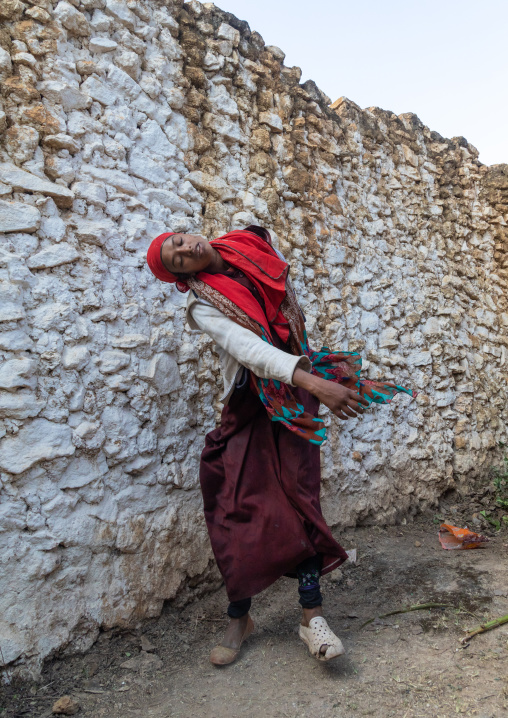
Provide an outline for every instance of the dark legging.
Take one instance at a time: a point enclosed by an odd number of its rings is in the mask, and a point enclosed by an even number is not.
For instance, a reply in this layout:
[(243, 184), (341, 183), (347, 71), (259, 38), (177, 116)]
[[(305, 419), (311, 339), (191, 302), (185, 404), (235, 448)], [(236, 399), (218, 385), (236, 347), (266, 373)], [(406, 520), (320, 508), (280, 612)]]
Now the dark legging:
[[(296, 568), (296, 572), (298, 580), (299, 602), (302, 607), (308, 609), (323, 605), (319, 582), (322, 562), (322, 558), (319, 554), (308, 558), (301, 562)], [(241, 618), (249, 612), (251, 605), (251, 598), (246, 598), (240, 600), (231, 602), (228, 607), (228, 616), (232, 618)]]

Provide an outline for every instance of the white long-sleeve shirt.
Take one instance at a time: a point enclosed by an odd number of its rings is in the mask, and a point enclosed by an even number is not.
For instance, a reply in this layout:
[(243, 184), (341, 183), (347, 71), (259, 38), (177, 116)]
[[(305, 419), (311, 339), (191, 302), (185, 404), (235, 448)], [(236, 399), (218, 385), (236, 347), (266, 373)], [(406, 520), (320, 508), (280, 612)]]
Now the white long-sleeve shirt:
[(241, 326), (226, 316), (219, 310), (198, 296), (190, 290), (187, 303), (187, 320), (191, 329), (198, 329), (208, 334), (216, 344), (215, 349), (219, 355), (224, 383), (224, 390), (221, 400), (226, 405), (232, 393), (239, 373), (244, 366), (260, 378), (274, 379), (289, 385), (294, 385), (292, 381), (294, 372), (297, 367), (310, 373), (312, 364), (306, 355), (296, 356), (285, 352), (267, 343), (252, 331)]

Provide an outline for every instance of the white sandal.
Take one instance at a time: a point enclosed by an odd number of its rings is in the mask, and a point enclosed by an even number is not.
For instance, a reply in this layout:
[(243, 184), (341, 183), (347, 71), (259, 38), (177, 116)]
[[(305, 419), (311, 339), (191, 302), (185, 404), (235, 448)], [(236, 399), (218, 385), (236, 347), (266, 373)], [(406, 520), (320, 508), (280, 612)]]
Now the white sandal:
[[(332, 631), (323, 617), (315, 617), (310, 620), (308, 628), (300, 624), (299, 629), (299, 636), (308, 647), (312, 656), (321, 661), (326, 661), (338, 657), (346, 652), (341, 641)], [(324, 654), (319, 651), (323, 646), (327, 646)]]

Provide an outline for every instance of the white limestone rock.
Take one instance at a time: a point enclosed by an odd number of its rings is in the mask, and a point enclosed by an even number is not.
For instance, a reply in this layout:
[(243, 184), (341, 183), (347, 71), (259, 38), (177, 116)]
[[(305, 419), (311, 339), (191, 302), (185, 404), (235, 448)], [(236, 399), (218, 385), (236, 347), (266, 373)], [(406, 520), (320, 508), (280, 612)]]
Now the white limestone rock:
[(91, 182), (77, 181), (72, 186), (72, 190), (75, 194), (75, 196), (84, 200), (88, 203), (103, 209), (106, 207), (107, 197), (106, 191), (103, 184), (95, 182)]
[(373, 312), (364, 311), (361, 315), (361, 329), (362, 333), (370, 331), (376, 331), (379, 326), (379, 318), (377, 314)]
[(45, 406), (45, 402), (37, 399), (35, 394), (31, 392), (21, 391), (12, 392), (4, 391), (0, 391), (0, 418), (6, 418), (22, 420), (37, 416)]
[(438, 336), (442, 334), (442, 328), (438, 318), (436, 317), (429, 317), (426, 322), (423, 328), (423, 333), (428, 336), (432, 336), (433, 335)]
[(261, 124), (265, 124), (270, 127), (271, 130), (275, 132), (283, 132), (283, 125), (281, 117), (277, 113), (271, 112), (266, 111), (264, 112), (260, 112), (259, 117), (259, 121)]
[(179, 26), (176, 20), (169, 14), (167, 9), (163, 6), (156, 9), (153, 14), (153, 19), (157, 24), (159, 26), (165, 28), (171, 28), (177, 33)]
[(141, 334), (129, 334), (116, 338), (112, 339), (112, 343), (115, 347), (124, 348), (135, 348), (149, 343), (149, 337), (145, 335)]
[(165, 352), (154, 355), (150, 360), (141, 361), (139, 367), (139, 376), (154, 384), (158, 392), (162, 396), (178, 390), (182, 387), (182, 383), (177, 363), (171, 355)]
[(91, 21), (91, 25), (96, 32), (108, 32), (110, 29), (114, 21), (113, 18), (105, 14), (101, 9), (95, 8), (93, 14)]
[(110, 307), (104, 307), (94, 312), (89, 315), (89, 319), (93, 322), (109, 321), (113, 321), (117, 317), (118, 313), (114, 308)]
[(11, 302), (5, 302), (0, 305), (0, 322), (9, 322), (18, 321), (24, 319), (26, 315), (25, 309), (22, 305)]
[(26, 506), (22, 502), (8, 501), (4, 499), (0, 507), (0, 524), (3, 532), (16, 529), (23, 530), (27, 527)]
[(359, 296), (360, 302), (363, 308), (369, 311), (380, 305), (381, 300), (380, 295), (376, 292), (370, 291), (362, 291)]
[(437, 407), (444, 407), (449, 406), (454, 403), (457, 394), (453, 391), (449, 390), (447, 391), (436, 391), (434, 394), (434, 399)]
[[(327, 247), (326, 252), (327, 264), (334, 265), (340, 265), (346, 263), (347, 253), (347, 248), (342, 246), (338, 246), (334, 244)], [(370, 307), (364, 307), (368, 309)]]
[(208, 112), (203, 115), (203, 126), (221, 135), (222, 139), (231, 143), (235, 143), (246, 144), (247, 140), (246, 136), (237, 123), (226, 117)]
[(90, 30), (88, 22), (85, 16), (71, 4), (65, 0), (61, 0), (54, 10), (55, 16), (68, 31), (70, 35), (81, 37), (85, 37), (90, 34)]
[(62, 364), (65, 369), (74, 369), (79, 371), (87, 365), (90, 359), (90, 353), (87, 347), (79, 345), (72, 347), (67, 347), (62, 354)]
[(185, 179), (191, 183), (196, 189), (207, 192), (214, 197), (223, 201), (234, 199), (235, 193), (221, 177), (214, 176), (201, 171), (193, 171), (187, 175)]
[(108, 222), (102, 221), (86, 220), (88, 219), (76, 218), (74, 226), (74, 232), (78, 240), (84, 242), (100, 246), (104, 246), (114, 226)]
[(380, 332), (379, 343), (379, 347), (394, 348), (399, 345), (398, 335), (398, 331), (393, 327), (389, 327)]
[(185, 103), (185, 93), (179, 88), (175, 87), (164, 91), (167, 99), (168, 104), (172, 109), (177, 110), (182, 109)]
[(432, 364), (432, 356), (430, 351), (421, 351), (413, 353), (409, 356), (408, 361), (412, 366), (426, 366)]
[(100, 371), (104, 374), (111, 374), (120, 370), (126, 367), (130, 364), (131, 359), (130, 355), (124, 352), (111, 350), (101, 352), (99, 365)]
[(71, 136), (62, 132), (54, 135), (47, 135), (44, 139), (44, 145), (58, 150), (63, 149), (68, 150), (72, 155), (79, 151), (80, 147), (79, 143)]
[(23, 655), (25, 643), (23, 632), (15, 627), (13, 624), (8, 624), (6, 620), (0, 620), (0, 627), (2, 638), (2, 655), (6, 665), (7, 665), (16, 661)]
[(181, 212), (185, 214), (192, 215), (193, 213), (193, 209), (187, 201), (171, 190), (154, 188), (144, 189), (142, 193), (148, 202), (156, 202), (163, 206), (168, 208), (176, 213)]
[(25, 351), (33, 349), (33, 341), (25, 332), (20, 329), (13, 330), (0, 332), (0, 349), (6, 351)]
[(373, 275), (364, 265), (359, 267), (355, 268), (347, 275), (346, 280), (349, 283), (353, 285), (359, 285), (363, 284), (372, 279)]
[(96, 457), (90, 458), (85, 456), (81, 456), (73, 459), (62, 474), (58, 483), (59, 489), (74, 489), (81, 488), (90, 484), (105, 475), (109, 471), (105, 455), (101, 453)]
[(36, 363), (32, 360), (25, 357), (20, 357), (3, 362), (0, 366), (0, 389), (13, 390), (22, 387), (27, 387), (34, 388), (37, 382), (37, 378), (34, 374)]
[(102, 37), (95, 37), (90, 39), (89, 44), (89, 48), (91, 52), (100, 53), (108, 53), (114, 51), (118, 47), (118, 43), (108, 38)]
[(60, 242), (65, 236), (67, 228), (64, 220), (59, 217), (43, 217), (40, 224), (39, 235), (43, 238), (49, 239), (55, 242)]
[(115, 406), (108, 406), (104, 410), (101, 416), (101, 421), (104, 427), (106, 434), (106, 440), (103, 449), (108, 457), (115, 457), (116, 460), (129, 458), (137, 454), (137, 449), (135, 441), (133, 441), (140, 431), (140, 422), (128, 409)]
[(150, 150), (155, 156), (162, 157), (169, 159), (175, 156), (178, 148), (167, 139), (167, 137), (161, 129), (158, 123), (153, 120), (149, 120), (141, 126), (141, 136), (138, 142), (139, 146)]
[(23, 260), (17, 258), (13, 258), (8, 263), (8, 271), (9, 279), (13, 286), (17, 286), (23, 288), (31, 287), (34, 283), (34, 277)]
[(112, 186), (120, 191), (130, 195), (137, 195), (137, 188), (133, 180), (128, 174), (121, 171), (106, 169), (87, 164), (85, 164), (80, 167), (80, 171), (83, 173), (88, 174), (92, 177)]
[(137, 443), (138, 449), (141, 453), (153, 453), (157, 448), (158, 442), (156, 433), (152, 429), (148, 428), (141, 429), (141, 431), (137, 439)]
[(227, 40), (231, 42), (235, 48), (239, 43), (240, 39), (240, 35), (239, 31), (234, 28), (230, 25), (223, 22), (219, 27), (217, 31), (217, 38)]
[(209, 50), (206, 53), (203, 63), (205, 69), (210, 72), (216, 72), (220, 70), (225, 65), (225, 60), (223, 56), (216, 54)]
[(211, 91), (209, 98), (214, 110), (217, 114), (226, 114), (233, 119), (237, 119), (239, 115), (238, 106), (226, 89), (223, 85), (213, 85)]
[(64, 111), (69, 112), (73, 110), (79, 110), (86, 109), (90, 104), (90, 99), (76, 86), (65, 82), (54, 80), (46, 80), (38, 84), (37, 88), (46, 99), (51, 103), (61, 105)]
[(31, 269), (41, 269), (54, 267), (69, 263), (75, 262), (80, 256), (78, 251), (73, 247), (66, 243), (62, 242), (55, 246), (49, 246), (34, 255), (27, 260), (27, 266)]
[(81, 84), (81, 91), (85, 97), (88, 96), (102, 105), (107, 106), (114, 104), (117, 99), (116, 93), (112, 91), (112, 88), (105, 83), (95, 77), (91, 76)]
[(32, 320), (34, 325), (39, 329), (46, 331), (53, 329), (59, 331), (64, 331), (69, 325), (72, 319), (73, 313), (72, 307), (68, 304), (61, 302), (50, 302), (39, 305), (35, 308), (32, 314)]
[(11, 55), (3, 48), (0, 48), (0, 79), (6, 78), (10, 76), (12, 69)]
[(43, 419), (35, 419), (23, 427), (15, 436), (4, 438), (0, 443), (0, 466), (3, 470), (13, 474), (20, 474), (39, 462), (65, 456), (70, 456), (76, 452), (71, 440), (72, 433), (70, 427), (64, 424), (59, 424)]
[(106, 437), (103, 427), (97, 422), (93, 422), (83, 421), (76, 428), (73, 435), (73, 443), (79, 448), (85, 448), (91, 451), (96, 451), (104, 444)]
[(35, 232), (39, 227), (41, 216), (39, 210), (35, 207), (20, 202), (0, 200), (0, 232), (8, 233), (13, 232)]
[(111, 15), (121, 24), (122, 24), (130, 30), (133, 30), (136, 24), (136, 16), (129, 9), (125, 3), (120, 0), (106, 0), (106, 12)]
[(168, 179), (168, 175), (163, 164), (153, 160), (148, 156), (139, 148), (134, 148), (130, 154), (129, 165), (130, 172), (135, 176), (157, 185), (164, 185)]
[(112, 63), (108, 69), (107, 75), (108, 85), (109, 86), (115, 89), (116, 93), (123, 96), (128, 100), (134, 100), (142, 93), (142, 89), (138, 83), (127, 73)]

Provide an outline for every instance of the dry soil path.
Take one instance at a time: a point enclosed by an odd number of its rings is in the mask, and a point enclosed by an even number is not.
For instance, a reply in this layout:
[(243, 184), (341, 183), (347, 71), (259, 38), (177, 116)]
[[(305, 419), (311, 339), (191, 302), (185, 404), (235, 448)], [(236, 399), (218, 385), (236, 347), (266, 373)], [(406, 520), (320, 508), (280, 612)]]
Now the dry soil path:
[[(296, 583), (284, 578), (255, 600), (252, 613), (257, 629), (242, 650), (240, 661), (219, 670), (208, 663), (208, 653), (224, 630), (226, 597), (223, 589), (180, 611), (168, 607), (159, 620), (144, 625), (138, 633), (105, 633), (87, 655), (55, 660), (46, 666), (43, 684), (11, 688), (0, 717), (50, 716), (54, 699), (68, 693), (80, 703), (80, 715), (92, 718), (276, 718), (351, 718), (355, 716), (380, 716), (449, 718), (458, 715), (494, 718), (508, 715), (508, 625), (473, 639), (466, 649), (458, 643), (465, 627), (508, 613), (507, 532), (493, 537), (487, 548), (473, 551), (442, 551), (431, 514), (406, 527), (352, 529), (339, 536), (345, 547), (358, 549), (358, 565), (345, 565), (342, 571), (324, 579), (327, 618), (346, 646), (348, 655), (326, 665), (312, 660), (297, 635), (299, 612), (296, 600)], [(365, 619), (408, 605), (431, 600), (452, 605), (448, 608), (395, 615), (360, 628)]]

